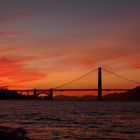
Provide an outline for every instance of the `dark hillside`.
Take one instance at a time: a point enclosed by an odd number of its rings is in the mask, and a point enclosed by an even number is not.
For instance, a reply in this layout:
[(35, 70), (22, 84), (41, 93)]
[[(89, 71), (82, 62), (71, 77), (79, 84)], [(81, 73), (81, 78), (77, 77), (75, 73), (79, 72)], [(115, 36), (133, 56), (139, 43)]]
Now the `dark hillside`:
[(104, 98), (106, 100), (112, 100), (127, 101), (140, 101), (140, 86), (137, 87), (132, 89), (127, 91), (128, 92), (118, 93), (114, 93), (105, 95)]

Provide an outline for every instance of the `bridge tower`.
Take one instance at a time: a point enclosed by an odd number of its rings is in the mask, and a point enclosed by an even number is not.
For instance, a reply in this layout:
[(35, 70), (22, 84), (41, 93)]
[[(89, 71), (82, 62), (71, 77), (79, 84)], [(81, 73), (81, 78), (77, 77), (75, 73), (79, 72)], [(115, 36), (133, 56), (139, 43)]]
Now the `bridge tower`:
[(49, 100), (53, 100), (53, 88), (51, 88), (49, 89), (48, 98)]
[(98, 99), (99, 101), (102, 100), (102, 68), (100, 66), (98, 69)]

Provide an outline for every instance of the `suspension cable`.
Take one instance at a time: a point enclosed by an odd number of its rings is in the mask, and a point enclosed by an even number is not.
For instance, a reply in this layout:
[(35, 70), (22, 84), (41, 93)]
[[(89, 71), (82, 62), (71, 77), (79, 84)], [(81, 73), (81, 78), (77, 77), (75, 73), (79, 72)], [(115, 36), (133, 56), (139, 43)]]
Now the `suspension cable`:
[(88, 73), (81, 76), (71, 81), (65, 83), (61, 85), (54, 88), (55, 89), (62, 88), (60, 87), (66, 86), (75, 82), (84, 77), (85, 77), (90, 74), (96, 71), (97, 69), (97, 68), (93, 70)]
[(140, 82), (130, 79), (127, 78), (117, 74), (111, 71), (107, 70), (104, 68), (103, 69), (103, 70), (109, 73), (110, 73), (115, 76), (128, 81), (131, 82), (138, 84), (140, 84)]

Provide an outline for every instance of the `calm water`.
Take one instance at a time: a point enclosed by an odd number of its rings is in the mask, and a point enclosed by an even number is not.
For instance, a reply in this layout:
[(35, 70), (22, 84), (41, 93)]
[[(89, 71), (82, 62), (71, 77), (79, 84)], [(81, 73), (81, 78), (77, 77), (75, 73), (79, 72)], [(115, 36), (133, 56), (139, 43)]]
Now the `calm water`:
[(28, 130), (29, 136), (35, 140), (50, 140), (54, 139), (75, 140), (133, 140), (140, 140), (140, 103), (136, 102), (98, 102), (76, 101), (0, 101), (0, 123), (2, 126), (23, 127)]

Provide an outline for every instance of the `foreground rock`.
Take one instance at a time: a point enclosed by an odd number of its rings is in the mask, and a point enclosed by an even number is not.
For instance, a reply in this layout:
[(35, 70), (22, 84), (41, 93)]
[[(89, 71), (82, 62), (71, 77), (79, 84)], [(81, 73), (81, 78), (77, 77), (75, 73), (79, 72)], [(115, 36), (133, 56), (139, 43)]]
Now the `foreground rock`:
[(26, 130), (22, 129), (24, 128), (19, 128), (15, 129), (7, 127), (0, 126), (0, 140), (32, 140), (25, 135), (27, 134)]

